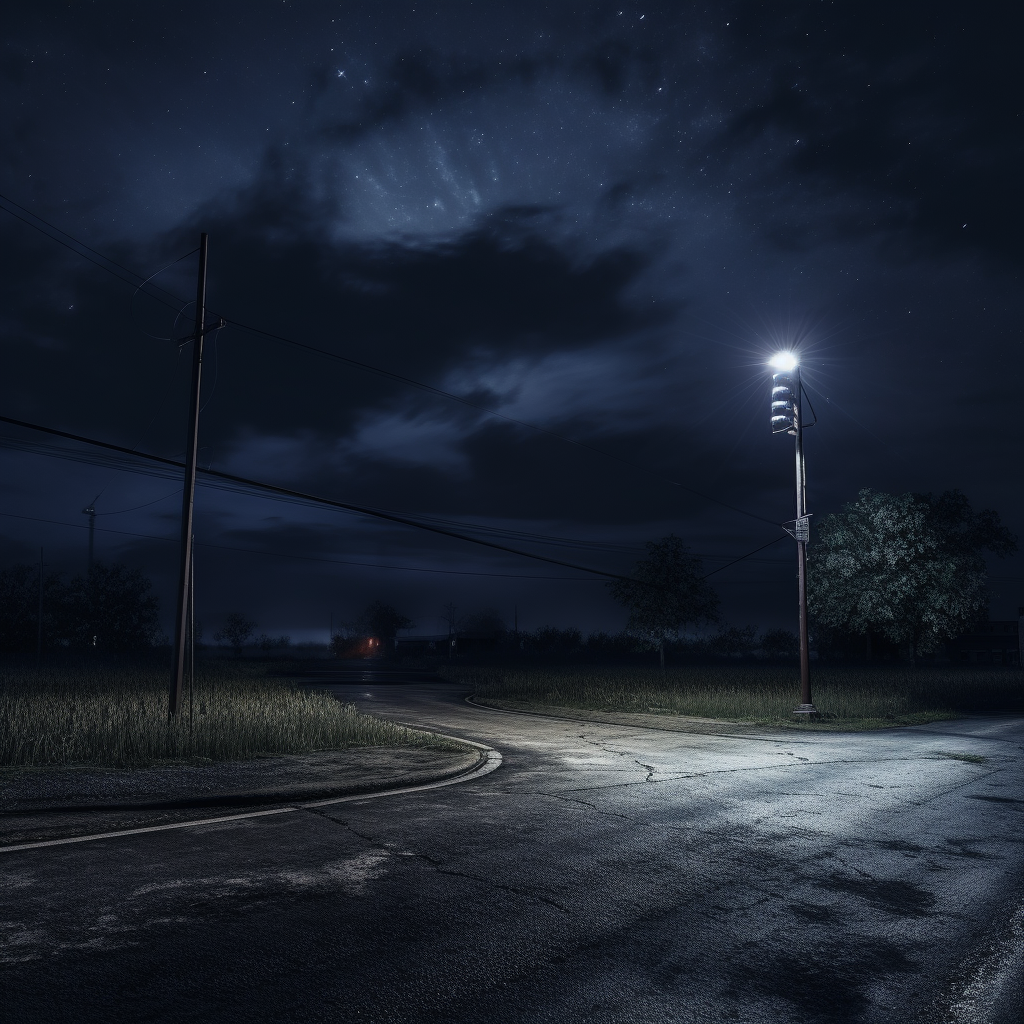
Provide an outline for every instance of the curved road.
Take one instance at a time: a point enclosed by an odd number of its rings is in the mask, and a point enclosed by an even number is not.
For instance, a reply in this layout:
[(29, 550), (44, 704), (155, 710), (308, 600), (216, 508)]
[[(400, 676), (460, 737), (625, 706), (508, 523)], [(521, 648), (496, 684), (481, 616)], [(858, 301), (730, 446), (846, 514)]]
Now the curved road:
[(505, 756), (497, 773), (449, 788), (280, 815), (5, 854), (0, 860), (0, 1003), (5, 1021), (91, 1021), (630, 1022), (1016, 1022), (1023, 1018), (1024, 870), (1023, 720), (979, 719), (873, 734), (693, 734), (504, 714), (466, 705), (464, 688), (447, 684), (377, 682), (371, 677), (331, 688), (369, 711), (492, 744)]

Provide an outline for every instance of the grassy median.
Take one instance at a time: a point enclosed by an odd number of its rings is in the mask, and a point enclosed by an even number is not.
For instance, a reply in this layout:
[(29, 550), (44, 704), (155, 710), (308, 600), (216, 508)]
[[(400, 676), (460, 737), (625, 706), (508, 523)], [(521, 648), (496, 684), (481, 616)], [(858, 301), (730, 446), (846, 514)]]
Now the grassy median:
[(462, 746), (431, 733), (407, 728), (356, 711), (325, 692), (298, 688), (271, 675), (269, 666), (223, 663), (199, 667), (190, 703), (187, 692), (183, 711), (171, 725), (167, 717), (168, 669), (157, 667), (71, 665), (38, 670), (25, 667), (0, 667), (0, 767), (76, 765), (134, 767), (169, 761), (238, 760), (266, 754), (290, 754), (357, 746), (396, 746), (462, 750)]
[(678, 667), (667, 670), (619, 667), (495, 667), (443, 666), (438, 670), (448, 678), (472, 685), (480, 702), (523, 707), (558, 707), (581, 710), (687, 716), (766, 725), (826, 729), (869, 729), (918, 724), (979, 714), (1024, 710), (1024, 680), (1018, 669), (878, 667), (852, 668), (815, 664), (812, 677), (814, 702), (821, 712), (814, 722), (792, 713), (799, 700), (798, 671), (792, 666), (747, 665)]

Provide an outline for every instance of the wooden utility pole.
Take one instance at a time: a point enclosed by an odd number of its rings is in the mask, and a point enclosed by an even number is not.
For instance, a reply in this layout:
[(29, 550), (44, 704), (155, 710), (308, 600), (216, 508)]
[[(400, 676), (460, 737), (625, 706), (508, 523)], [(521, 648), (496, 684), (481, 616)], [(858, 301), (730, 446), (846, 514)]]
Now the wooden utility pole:
[(456, 607), (453, 603), (449, 603), (445, 608), (445, 617), (449, 625), (448, 646), (448, 659), (452, 660), (455, 646), (457, 641), (456, 624)]
[(208, 235), (202, 232), (200, 242), (190, 402), (181, 519), (180, 568), (173, 655), (173, 662), (168, 711), (169, 716), (175, 716), (180, 710), (183, 691), (183, 678), (186, 656), (186, 634), (189, 610), (193, 535), (193, 513), (197, 455), (203, 344), (204, 339)]

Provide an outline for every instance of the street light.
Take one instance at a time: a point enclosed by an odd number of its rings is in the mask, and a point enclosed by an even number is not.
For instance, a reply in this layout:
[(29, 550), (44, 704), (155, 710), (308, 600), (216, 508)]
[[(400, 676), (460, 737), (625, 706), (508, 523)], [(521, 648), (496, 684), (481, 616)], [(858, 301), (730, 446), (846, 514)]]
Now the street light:
[(803, 446), (803, 425), (801, 413), (801, 398), (802, 392), (798, 354), (788, 350), (777, 353), (770, 361), (770, 365), (777, 371), (773, 374), (770, 423), (773, 434), (784, 433), (795, 436), (796, 474), (796, 519), (783, 527), (797, 540), (798, 569), (799, 637), (801, 687), (801, 704), (794, 710), (794, 714), (812, 715), (818, 712), (812, 701), (810, 681), (806, 583), (806, 548), (809, 538), (809, 516), (807, 512), (805, 464)]

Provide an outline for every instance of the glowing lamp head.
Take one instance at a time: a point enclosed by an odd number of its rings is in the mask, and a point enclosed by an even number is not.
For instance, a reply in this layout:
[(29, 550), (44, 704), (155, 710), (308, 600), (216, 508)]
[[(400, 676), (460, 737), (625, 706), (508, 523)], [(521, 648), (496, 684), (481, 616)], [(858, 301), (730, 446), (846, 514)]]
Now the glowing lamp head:
[(785, 372), (791, 372), (796, 369), (799, 363), (798, 355), (791, 351), (782, 351), (773, 356), (770, 361), (770, 365), (778, 371)]

